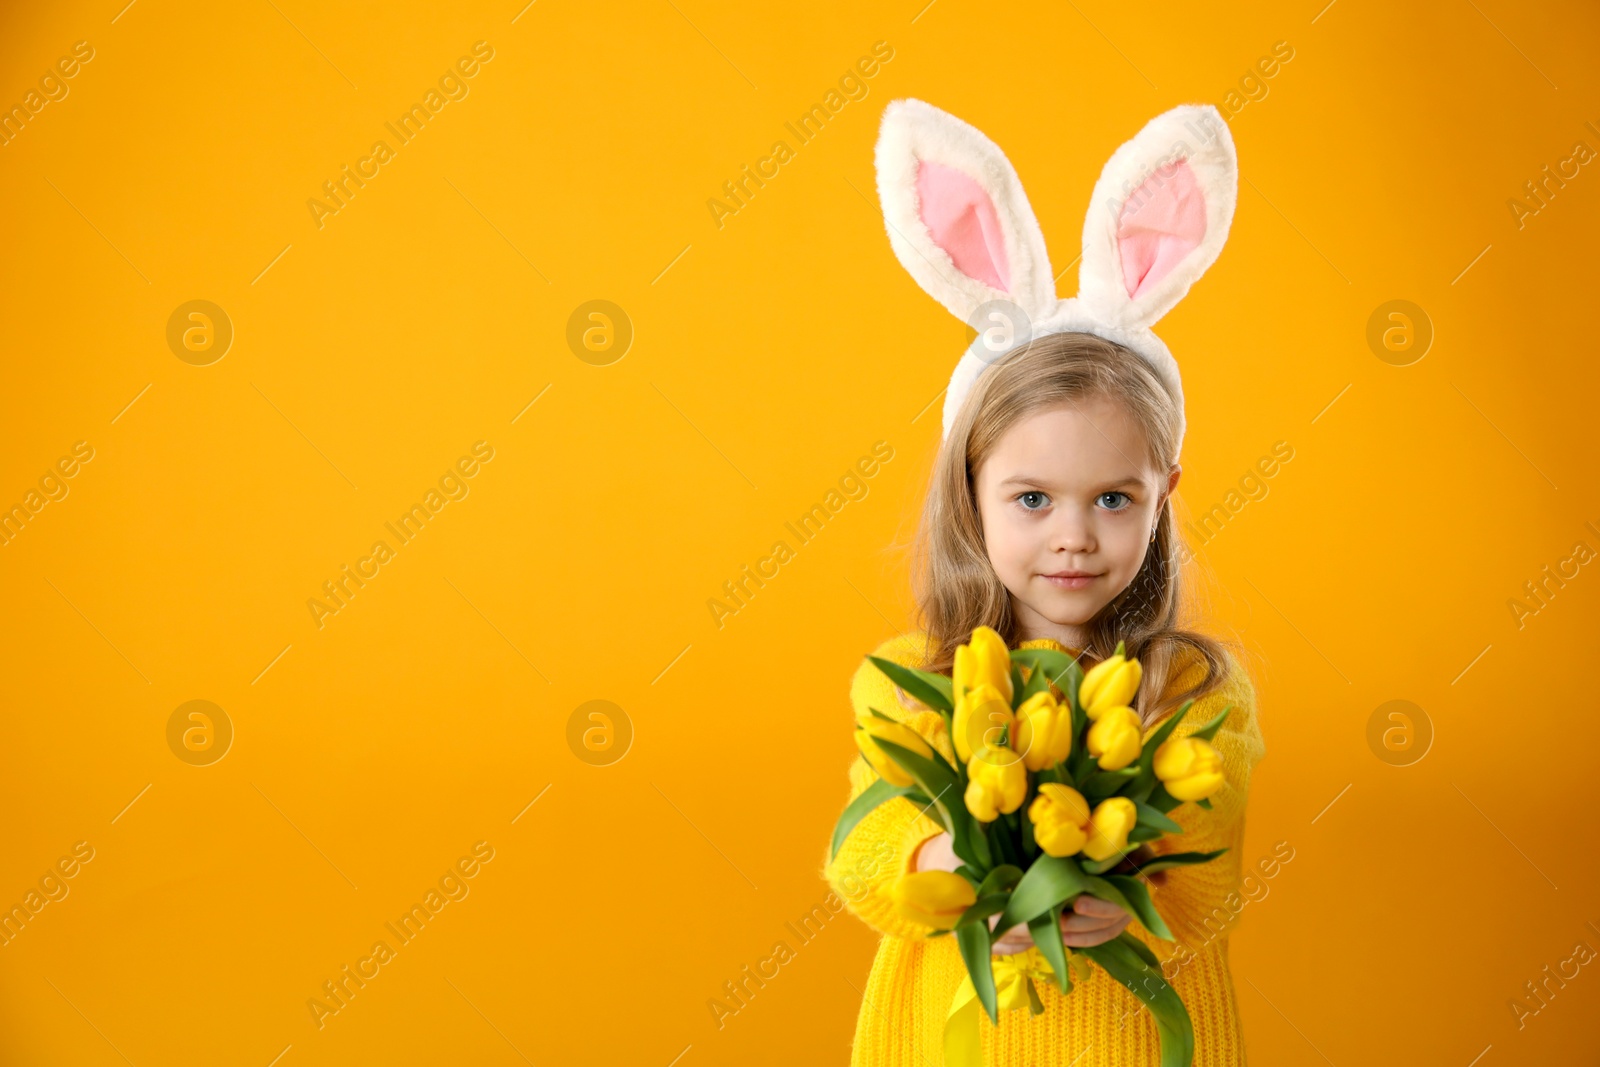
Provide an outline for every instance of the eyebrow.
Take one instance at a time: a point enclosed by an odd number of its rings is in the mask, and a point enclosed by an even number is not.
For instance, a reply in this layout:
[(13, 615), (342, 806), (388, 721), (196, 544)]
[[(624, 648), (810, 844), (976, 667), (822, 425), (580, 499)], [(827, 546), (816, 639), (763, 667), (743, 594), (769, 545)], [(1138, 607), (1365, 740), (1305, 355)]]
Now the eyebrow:
[[(1038, 486), (1044, 488), (1053, 488), (1048, 481), (1029, 474), (1018, 474), (1005, 479), (998, 484), (999, 489), (1011, 485), (1017, 485)], [(1129, 486), (1143, 487), (1144, 483), (1138, 476), (1130, 475), (1104, 484), (1097, 488), (1097, 492), (1102, 492)]]

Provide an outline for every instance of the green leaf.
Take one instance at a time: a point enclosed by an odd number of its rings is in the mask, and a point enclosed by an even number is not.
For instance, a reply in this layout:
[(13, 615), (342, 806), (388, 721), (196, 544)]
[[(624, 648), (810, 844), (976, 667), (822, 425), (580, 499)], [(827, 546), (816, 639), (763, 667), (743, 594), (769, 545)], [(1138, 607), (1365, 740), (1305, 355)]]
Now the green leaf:
[(998, 1024), (997, 996), (991, 962), (991, 937), (985, 921), (979, 921), (958, 924), (955, 928), (955, 935), (969, 975), (979, 1000), (992, 1022)]
[(1001, 936), (1017, 924), (1026, 922), (1089, 889), (1090, 881), (1071, 857), (1054, 857), (1047, 854), (1039, 857), (1028, 869), (1012, 893), (1010, 901), (995, 928), (995, 937)]
[(1145, 744), (1145, 748), (1153, 759), (1154, 752), (1172, 733), (1185, 717), (1193, 704), (1193, 700), (1186, 700), (1177, 710), (1158, 727)]
[(1070, 993), (1072, 988), (1063, 936), (1060, 925), (1062, 906), (1057, 904), (1028, 921), (1027, 925), (1034, 942), (1056, 975), (1058, 988), (1065, 994)]
[(1021, 867), (1026, 865), (1026, 861), (1017, 851), (1017, 846), (1009, 827), (1006, 816), (1002, 814), (992, 822), (984, 825), (995, 851), (997, 859), (1003, 864), (1009, 864)]
[(1138, 803), (1148, 803), (1151, 794), (1160, 787), (1152, 767), (1156, 752), (1186, 716), (1194, 701), (1188, 699), (1160, 725), (1143, 744), (1140, 758), (1137, 765), (1140, 773), (1134, 784), (1123, 794)]
[(1188, 736), (1210, 742), (1223, 724), (1233, 706), (1229, 705), (1221, 710), (1214, 718)]
[(1031, 801), (1031, 796), (1019, 810), (1020, 818), (1019, 823), (1023, 846), (1024, 859), (1030, 864), (1039, 854), (1040, 850), (1035, 839), (1032, 819), (1028, 817), (1027, 811)]
[(1169, 941), (1175, 940), (1174, 936), (1152, 902), (1147, 886), (1136, 877), (1125, 875), (1108, 875), (1104, 879), (1116, 886), (1133, 906), (1133, 913), (1151, 934)]
[(886, 740), (877, 739), (878, 747), (910, 775), (926, 796), (930, 797), (944, 827), (951, 835), (953, 852), (976, 870), (986, 873), (994, 863), (988, 842), (980, 826), (966, 809), (959, 778), (949, 763), (935, 752), (936, 759), (930, 759)]
[(1202, 798), (1201, 800), (1194, 802), (1200, 807), (1207, 810), (1211, 810), (1213, 806), (1210, 798)]
[(1193, 1027), (1182, 1001), (1162, 976), (1159, 966), (1152, 966), (1142, 953), (1129, 946), (1126, 933), (1120, 937), (1096, 946), (1087, 946), (1076, 950), (1096, 962), (1115, 980), (1122, 984), (1143, 1001), (1156, 1019), (1161, 1046), (1160, 1067), (1191, 1067), (1194, 1050)]
[(856, 825), (868, 814), (885, 801), (908, 794), (915, 787), (907, 786), (895, 786), (880, 778), (869, 786), (848, 805), (836, 823), (833, 835), (830, 858), (836, 857), (842, 845)]
[(1015, 704), (1018, 708), (1028, 699), (1038, 693), (1048, 691), (1051, 681), (1049, 673), (1035, 664), (1028, 664), (1019, 660), (1013, 655), (1012, 663), (1015, 670), (1027, 666), (1029, 673), (1026, 683), (1016, 690)]
[(880, 657), (868, 655), (868, 659), (883, 673), (910, 696), (931, 708), (943, 712), (953, 712), (952, 681), (949, 677), (908, 667)]
[(1126, 784), (1139, 776), (1140, 770), (1138, 766), (1131, 766), (1114, 771), (1094, 771), (1085, 779), (1083, 791), (1086, 799), (1096, 800), (1112, 796)]
[(1140, 825), (1134, 827), (1130, 832), (1127, 839), (1129, 843), (1134, 844), (1156, 840), (1166, 835), (1163, 831), (1155, 827), (1146, 825)]
[(1077, 708), (1077, 700), (1083, 672), (1078, 659), (1053, 649), (1037, 648), (1012, 650), (1010, 654), (1012, 663), (1025, 665), (1043, 671), (1050, 682), (1063, 692), (1069, 699), (1069, 703), (1073, 708)]
[(996, 893), (985, 896), (981, 894), (972, 906), (964, 911), (957, 923), (957, 927), (970, 922), (987, 920), (990, 916), (998, 913), (1003, 910), (1008, 899), (1008, 894), (1002, 893)]
[(901, 722), (875, 708), (869, 706), (868, 710), (870, 714), (881, 720), (889, 722)]
[(1228, 849), (1220, 849), (1209, 852), (1190, 852), (1162, 854), (1138, 867), (1138, 873), (1145, 875), (1170, 868), (1200, 864), (1211, 861), (1225, 853)]
[(1142, 959), (1152, 967), (1157, 968), (1161, 966), (1158, 957), (1142, 942), (1136, 937), (1125, 931), (1118, 936), (1118, 940), (1122, 940)]
[(1146, 804), (1136, 804), (1137, 818), (1138, 825), (1152, 827), (1165, 833), (1176, 834), (1184, 833), (1183, 827), (1164, 813)]
[(1008, 892), (1014, 888), (1023, 875), (1023, 870), (1017, 866), (1003, 864), (995, 867), (984, 879), (977, 889), (979, 898), (993, 893)]
[(1181, 805), (1182, 802), (1171, 796), (1165, 789), (1164, 785), (1158, 783), (1151, 791), (1149, 797), (1143, 802), (1156, 810), (1164, 813), (1172, 810)]

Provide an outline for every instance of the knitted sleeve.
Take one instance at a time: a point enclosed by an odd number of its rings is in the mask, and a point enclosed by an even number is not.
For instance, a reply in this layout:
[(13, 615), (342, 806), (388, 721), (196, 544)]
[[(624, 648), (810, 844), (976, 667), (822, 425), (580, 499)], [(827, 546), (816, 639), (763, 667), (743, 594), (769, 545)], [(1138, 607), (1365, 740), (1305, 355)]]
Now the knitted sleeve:
[(1211, 742), (1222, 760), (1227, 783), (1211, 799), (1211, 811), (1186, 802), (1170, 814), (1185, 832), (1160, 839), (1151, 846), (1156, 853), (1227, 850), (1221, 857), (1202, 865), (1167, 869), (1165, 884), (1152, 888), (1152, 899), (1178, 939), (1192, 948), (1223, 935), (1238, 907), (1230, 909), (1224, 902), (1239, 890), (1242, 876), (1245, 809), (1252, 770), (1265, 753), (1264, 741), (1258, 722), (1255, 692), (1247, 673), (1229, 656), (1228, 675), (1222, 686), (1196, 701), (1172, 735), (1176, 739), (1191, 734), (1230, 704), (1231, 712)]
[[(835, 857), (825, 860), (823, 876), (852, 912), (880, 934), (904, 938), (923, 938), (931, 928), (899, 916), (889, 896), (889, 889), (901, 875), (909, 871), (912, 858), (921, 843), (943, 831), (942, 824), (908, 800), (898, 796), (878, 806), (855, 826)], [(864, 715), (869, 706), (914, 728), (948, 757), (954, 758), (942, 715), (908, 698), (903, 702), (894, 684), (865, 658), (852, 681), (851, 696), (855, 712)], [(888, 640), (873, 653), (879, 657), (910, 666), (918, 665), (919, 635), (911, 634)], [(879, 778), (876, 773), (858, 754), (849, 770), (849, 803)]]

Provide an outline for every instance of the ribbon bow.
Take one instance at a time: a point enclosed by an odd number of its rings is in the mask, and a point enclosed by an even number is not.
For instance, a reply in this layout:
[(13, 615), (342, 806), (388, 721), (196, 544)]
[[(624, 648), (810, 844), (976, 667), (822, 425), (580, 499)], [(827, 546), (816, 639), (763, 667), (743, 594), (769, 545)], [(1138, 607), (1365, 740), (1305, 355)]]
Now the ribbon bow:
[[(1045, 1008), (1031, 982), (1052, 984), (1055, 972), (1035, 946), (1020, 953), (992, 956), (991, 961), (996, 987), (998, 1009), (1003, 1011), (1029, 1007), (1033, 1014), (1040, 1014)], [(979, 1067), (981, 1060), (980, 1020), (983, 1010), (969, 975), (964, 975), (949, 1008), (944, 1037), (944, 1067)], [(1069, 958), (1069, 968), (1077, 976), (1088, 977), (1077, 969), (1079, 960), (1074, 956)]]

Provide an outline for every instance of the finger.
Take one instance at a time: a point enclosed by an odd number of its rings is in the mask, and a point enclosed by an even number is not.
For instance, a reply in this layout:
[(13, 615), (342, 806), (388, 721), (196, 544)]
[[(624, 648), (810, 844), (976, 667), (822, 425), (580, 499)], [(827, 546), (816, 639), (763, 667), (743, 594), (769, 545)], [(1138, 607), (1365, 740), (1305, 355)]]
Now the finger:
[(1119, 919), (1110, 917), (1088, 916), (1079, 916), (1075, 915), (1062, 918), (1062, 928), (1064, 932), (1086, 933), (1103, 930), (1118, 925)]
[(991, 951), (1000, 954), (1012, 954), (1026, 950), (1032, 945), (1032, 937), (1018, 937), (1013, 934), (1009, 933), (991, 944)]
[(1124, 910), (1118, 905), (1084, 893), (1075, 899), (1073, 910), (1082, 915), (1109, 917), (1125, 914)]
[(1105, 928), (1091, 932), (1076, 931), (1063, 933), (1063, 940), (1066, 945), (1074, 947), (1087, 947), (1102, 944), (1116, 937), (1131, 918), (1124, 913), (1124, 919)]

